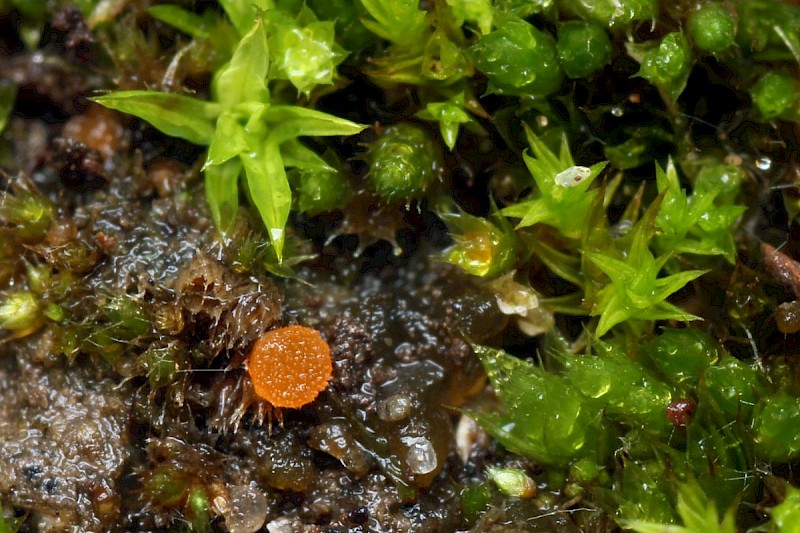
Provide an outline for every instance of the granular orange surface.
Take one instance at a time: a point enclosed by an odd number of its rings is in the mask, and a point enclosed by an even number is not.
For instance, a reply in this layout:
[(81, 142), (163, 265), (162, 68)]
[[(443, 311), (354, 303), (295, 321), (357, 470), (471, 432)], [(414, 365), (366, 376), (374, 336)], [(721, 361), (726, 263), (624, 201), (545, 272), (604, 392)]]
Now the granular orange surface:
[(299, 408), (313, 401), (326, 387), (332, 376), (332, 365), (329, 346), (316, 330), (304, 326), (294, 325), (271, 330), (258, 340), (250, 353), (247, 366), (256, 394), (276, 407), (291, 408)]

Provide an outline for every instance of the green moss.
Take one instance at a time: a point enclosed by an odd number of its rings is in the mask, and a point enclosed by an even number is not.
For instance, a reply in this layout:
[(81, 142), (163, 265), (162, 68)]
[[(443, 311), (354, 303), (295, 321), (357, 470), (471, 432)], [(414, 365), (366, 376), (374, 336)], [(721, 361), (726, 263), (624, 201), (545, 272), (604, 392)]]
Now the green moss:
[(691, 13), (688, 20), (688, 31), (694, 42), (700, 49), (714, 53), (721, 52), (734, 44), (735, 26), (734, 18), (726, 7), (720, 3), (708, 2)]

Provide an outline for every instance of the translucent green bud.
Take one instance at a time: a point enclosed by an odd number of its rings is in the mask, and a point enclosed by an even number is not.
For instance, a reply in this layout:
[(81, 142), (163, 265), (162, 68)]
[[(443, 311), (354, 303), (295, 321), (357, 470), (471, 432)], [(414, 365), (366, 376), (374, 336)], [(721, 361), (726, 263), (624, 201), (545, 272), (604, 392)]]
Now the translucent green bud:
[(52, 205), (46, 198), (20, 189), (18, 192), (4, 194), (0, 203), (0, 226), (6, 226), (12, 228), (17, 236), (24, 240), (36, 240), (42, 238), (50, 225), (53, 211)]
[(682, 329), (675, 329), (667, 328), (657, 337), (645, 345), (642, 351), (650, 358), (656, 368), (666, 377), (674, 383), (696, 382), (707, 368), (719, 359), (718, 349), (713, 339), (704, 333), (694, 328), (687, 327)]
[(185, 358), (179, 348), (175, 344), (161, 347), (152, 346), (143, 353), (139, 360), (147, 376), (150, 386), (154, 389), (170, 385), (173, 383), (178, 372), (183, 364)]
[(23, 332), (35, 329), (41, 324), (41, 309), (39, 301), (36, 295), (30, 292), (24, 291), (13, 293), (4, 297), (0, 303), (0, 329), (5, 329), (17, 332)]
[(762, 399), (757, 406), (753, 422), (755, 450), (759, 457), (770, 461), (785, 462), (797, 458), (800, 454), (800, 433), (798, 429), (800, 425), (800, 398), (792, 396), (784, 392), (780, 392), (774, 395)]
[(440, 214), (451, 232), (455, 244), (444, 251), (444, 260), (459, 267), (468, 273), (477, 276), (490, 278), (511, 271), (517, 260), (518, 242), (511, 227), (501, 227), (482, 217), (475, 217), (462, 212)]
[(709, 393), (728, 420), (732, 420), (741, 414), (742, 419), (747, 420), (763, 388), (760, 382), (758, 374), (753, 368), (733, 357), (728, 356), (718, 365), (708, 367), (705, 371), (703, 381)]
[(150, 322), (144, 310), (137, 304), (129, 298), (120, 297), (114, 299), (109, 303), (108, 310), (108, 318), (114, 330), (117, 337), (129, 340), (140, 336), (150, 331)]
[(721, 3), (708, 3), (699, 8), (690, 15), (688, 21), (688, 31), (694, 42), (700, 49), (714, 53), (724, 50), (734, 43), (735, 27), (732, 15)]
[(561, 5), (568, 10), (609, 27), (626, 25), (636, 20), (642, 20), (653, 19), (658, 12), (658, 0), (562, 0)]
[(406, 123), (401, 123), (386, 129), (376, 142), (369, 154), (370, 169), (369, 178), (377, 193), (386, 200), (409, 199), (422, 194), (435, 178), (439, 165), (434, 142), (428, 132), (418, 126)]
[(194, 487), (188, 496), (186, 506), (186, 516), (192, 527), (192, 531), (198, 533), (206, 533), (211, 531), (211, 507), (205, 491), (202, 488)]
[(559, 26), (557, 47), (560, 63), (568, 77), (573, 78), (584, 77), (601, 68), (609, 62), (612, 47), (611, 42), (605, 30), (597, 24), (588, 22), (576, 21), (564, 22)]
[(49, 266), (36, 266), (26, 262), (27, 279), (28, 285), (33, 292), (41, 296), (48, 288), (51, 282), (52, 272)]
[(489, 477), (505, 495), (522, 499), (531, 499), (536, 493), (536, 484), (530, 477), (521, 470), (513, 468), (498, 468), (490, 467), (487, 471)]
[(776, 527), (778, 532), (790, 532), (795, 530), (800, 521), (800, 491), (787, 483), (786, 490), (786, 495), (784, 501), (769, 510), (773, 522)]
[(346, 56), (343, 49), (335, 42), (335, 25), (333, 21), (319, 21), (313, 11), (304, 5), (294, 20), (281, 10), (273, 11), (269, 19), (269, 35), (270, 79), (287, 79), (302, 93), (307, 94), (319, 84), (331, 84), (336, 74), (336, 67)]
[(548, 34), (537, 29), (525, 21), (514, 17), (497, 17), (497, 29), (481, 38), (479, 42), (470, 48), (473, 65), (487, 76), (493, 88), (499, 93), (515, 95), (550, 95), (560, 88), (563, 77), (559, 63), (554, 39)]
[(174, 508), (182, 506), (186, 500), (190, 484), (193, 480), (169, 465), (160, 465), (145, 475), (142, 484), (142, 493), (148, 497), (156, 506), (163, 508)]
[(796, 105), (798, 92), (798, 84), (796, 80), (786, 74), (770, 72), (763, 76), (755, 85), (751, 90), (751, 94), (756, 106), (764, 117), (769, 119), (780, 117), (790, 111)]
[(732, 204), (736, 199), (741, 189), (742, 184), (745, 179), (745, 174), (742, 168), (734, 165), (720, 164), (709, 164), (703, 166), (698, 173), (695, 179), (694, 186), (694, 193), (701, 196), (710, 192), (715, 189), (720, 189), (715, 199), (715, 203), (720, 204)]
[(475, 524), (483, 513), (488, 509), (492, 501), (492, 490), (487, 484), (483, 483), (475, 485), (471, 485), (463, 489), (460, 496), (463, 516), (469, 524)]
[(674, 32), (665, 36), (657, 47), (646, 52), (644, 56), (639, 74), (655, 85), (669, 85), (687, 75), (691, 67), (693, 57), (689, 44), (682, 32)]
[(54, 322), (60, 323), (66, 318), (66, 314), (63, 308), (56, 304), (52, 303), (48, 303), (42, 313), (46, 317)]
[(341, 208), (350, 195), (350, 187), (345, 178), (336, 170), (330, 171), (321, 170), (317, 171), (301, 171), (296, 180), (297, 207), (301, 211), (313, 214)]
[(532, 15), (549, 9), (553, 5), (553, 0), (495, 0), (494, 7), (496, 11), (500, 11), (522, 18), (527, 18)]
[(609, 482), (609, 477), (605, 467), (588, 458), (584, 458), (577, 461), (570, 466), (569, 475), (570, 479), (584, 485), (591, 483), (605, 484)]
[(309, 0), (307, 4), (320, 20), (334, 20), (336, 38), (340, 40), (343, 47), (348, 50), (355, 52), (367, 46), (375, 40), (373, 35), (361, 22), (360, 18), (362, 9), (360, 3), (347, 0)]

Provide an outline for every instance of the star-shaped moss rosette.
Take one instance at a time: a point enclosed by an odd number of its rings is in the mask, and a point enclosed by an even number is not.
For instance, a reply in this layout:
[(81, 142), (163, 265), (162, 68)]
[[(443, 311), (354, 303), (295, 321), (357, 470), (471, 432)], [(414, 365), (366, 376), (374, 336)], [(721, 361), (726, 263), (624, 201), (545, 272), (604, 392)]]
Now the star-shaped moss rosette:
[(525, 124), (525, 132), (535, 158), (523, 153), (524, 161), (533, 178), (538, 189), (530, 198), (505, 208), (500, 212), (507, 217), (521, 219), (516, 227), (521, 228), (541, 223), (554, 227), (564, 236), (570, 238), (579, 238), (584, 229), (584, 214), (588, 212), (598, 189), (588, 189), (594, 180), (606, 166), (607, 162), (601, 162), (589, 167), (577, 166), (570, 152), (566, 138), (562, 138), (561, 148), (558, 156), (548, 148), (546, 144)]
[[(285, 167), (319, 159), (311, 150), (294, 141), (299, 137), (353, 135), (363, 130), (365, 126), (305, 107), (271, 102), (268, 84), (271, 79), (288, 79), (305, 93), (314, 85), (328, 81), (317, 77), (312, 79), (302, 76), (300, 64), (287, 71), (286, 65), (271, 65), (269, 58), (277, 55), (270, 51), (268, 42), (279, 42), (285, 55), (304, 57), (312, 64), (311, 71), (320, 71), (318, 54), (300, 51), (334, 51), (333, 32), (322, 32), (306, 15), (304, 21), (309, 23), (293, 37), (284, 31), (275, 37), (269, 34), (267, 16), (283, 20), (285, 14), (253, 11), (249, 29), (242, 36), (229, 61), (215, 73), (212, 85), (212, 102), (178, 94), (136, 90), (115, 92), (94, 99), (102, 105), (138, 116), (165, 133), (209, 148), (204, 169), (207, 199), (216, 225), (223, 234), (231, 229), (238, 209), (239, 177), (243, 175), (247, 193), (260, 214), (278, 258), (282, 261), (285, 236), (285, 227), (292, 204), (292, 193)], [(225, 4), (226, 10), (237, 30), (243, 26), (247, 17)], [(314, 42), (314, 34), (331, 42)], [(317, 44), (310, 48), (304, 36)], [(336, 62), (330, 64), (331, 73)]]
[(664, 195), (661, 207), (655, 220), (655, 224), (661, 232), (654, 238), (655, 249), (663, 253), (706, 255), (722, 255), (729, 263), (734, 264), (736, 252), (733, 227), (746, 208), (722, 201), (717, 201), (727, 185), (721, 181), (717, 183), (709, 183), (709, 179), (698, 180), (693, 193), (689, 195), (681, 188), (676, 169), (670, 158), (665, 170), (656, 164), (656, 175), (659, 193)]
[[(647, 246), (655, 231), (655, 220), (663, 200), (662, 194), (648, 209), (644, 216), (624, 239), (617, 239), (614, 246), (591, 250), (584, 250), (584, 258), (601, 270), (611, 281), (595, 293), (591, 316), (600, 316), (596, 333), (599, 338), (616, 325), (626, 321), (679, 320), (683, 321), (698, 320), (699, 318), (668, 302), (667, 298), (693, 280), (704, 274), (704, 270), (689, 270), (662, 277), (658, 276), (672, 254), (668, 253), (655, 257)], [(631, 243), (627, 249), (619, 250), (626, 243)]]

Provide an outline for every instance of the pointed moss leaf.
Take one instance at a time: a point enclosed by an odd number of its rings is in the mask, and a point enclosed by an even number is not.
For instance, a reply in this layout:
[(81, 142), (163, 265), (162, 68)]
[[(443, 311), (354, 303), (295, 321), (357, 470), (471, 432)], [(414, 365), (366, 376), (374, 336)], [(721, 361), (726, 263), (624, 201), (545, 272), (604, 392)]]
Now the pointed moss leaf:
[[(524, 124), (525, 134), (535, 158), (527, 157), (526, 164), (537, 182), (542, 192), (548, 192), (552, 184), (549, 176), (554, 176), (563, 169), (562, 162), (550, 149), (531, 129), (527, 124)], [(575, 163), (570, 160), (567, 166), (571, 166)], [(561, 143), (566, 143), (565, 137)]]
[(238, 182), (242, 169), (242, 165), (238, 158), (206, 168), (204, 172), (206, 198), (209, 204), (214, 222), (221, 233), (225, 234), (233, 227), (238, 209)]
[(419, 45), (425, 42), (424, 36), (427, 29), (427, 24), (424, 10), (419, 9), (419, 2), (415, 0), (396, 0), (389, 2), (382, 0), (361, 0), (361, 3), (372, 18), (361, 19), (364, 26), (378, 36), (398, 45)]
[(699, 484), (693, 478), (686, 483), (680, 485), (678, 494), (677, 511), (683, 523), (683, 526), (672, 525), (650, 522), (643, 520), (629, 521), (622, 523), (625, 527), (640, 533), (704, 533), (708, 532), (733, 533), (737, 531), (735, 523), (735, 507), (730, 508), (725, 514), (721, 522), (719, 516), (714, 498), (707, 496)]
[(176, 5), (165, 4), (148, 7), (147, 12), (153, 17), (174, 27), (183, 32), (194, 37), (204, 38), (209, 36), (207, 19), (201, 16), (186, 10)]
[(425, 109), (416, 115), (422, 119), (438, 121), (442, 138), (450, 150), (454, 148), (457, 138), (460, 125), (468, 123), (472, 120), (464, 108), (464, 93), (462, 92), (447, 101), (441, 102), (432, 102), (427, 104)]
[(292, 138), (304, 136), (347, 136), (359, 133), (367, 127), (326, 113), (297, 106), (281, 106), (271, 106), (265, 113), (264, 120), (273, 127), (270, 135), (280, 143)]
[(218, 0), (220, 4), (237, 30), (240, 35), (244, 35), (250, 30), (257, 15), (258, 11), (267, 11), (274, 8), (272, 0), (249, 0), (245, 1), (239, 0)]
[(214, 93), (217, 100), (224, 109), (230, 109), (237, 104), (245, 102), (267, 102), (269, 98), (266, 82), (266, 78), (269, 68), (269, 54), (266, 31), (263, 21), (259, 16), (248, 32), (240, 41), (229, 63), (224, 66), (217, 74), (214, 83)]
[(625, 262), (610, 256), (598, 253), (587, 251), (583, 256), (597, 266), (616, 283), (624, 285), (637, 274), (636, 270)]
[(8, 86), (0, 86), (0, 134), (4, 130), (8, 122), (8, 120), (13, 109), (17, 91), (17, 87), (13, 84)]
[(279, 143), (270, 135), (266, 140), (252, 152), (242, 156), (241, 160), (244, 166), (247, 182), (251, 197), (261, 216), (277, 254), (278, 260), (282, 261), (283, 244), (285, 239), (285, 226), (291, 207), (291, 191), (279, 148)]
[(555, 214), (551, 209), (546, 200), (542, 198), (528, 200), (520, 202), (502, 210), (503, 214), (508, 217), (522, 218), (516, 227), (521, 228), (526, 227), (555, 218)]
[(446, 0), (453, 12), (453, 14), (458, 20), (472, 22), (476, 23), (481, 32), (484, 34), (491, 32), (494, 13), (491, 0)]
[(515, 453), (529, 457), (540, 458), (548, 455), (540, 439), (532, 439), (525, 435), (519, 434), (513, 424), (509, 424), (505, 418), (496, 413), (468, 411), (465, 413), (475, 421), (507, 449)]
[(204, 170), (216, 165), (220, 165), (248, 150), (249, 146), (246, 132), (234, 114), (230, 112), (223, 112), (217, 120), (215, 133), (210, 145), (206, 161), (203, 167)]
[(169, 135), (182, 138), (199, 145), (209, 145), (214, 135), (214, 121), (219, 113), (219, 107), (216, 103), (208, 102), (177, 94), (152, 91), (134, 90), (115, 92), (91, 99), (106, 107), (137, 116), (148, 122), (161, 131)]
[(676, 292), (691, 281), (701, 276), (707, 272), (706, 270), (690, 270), (681, 272), (665, 277), (657, 279), (655, 283), (656, 290), (652, 292), (652, 298), (656, 300), (664, 300), (670, 295)]
[(280, 145), (280, 151), (285, 167), (291, 167), (309, 171), (324, 172), (336, 172), (336, 169), (331, 166), (319, 155), (314, 151), (307, 147), (297, 139), (291, 139)]

